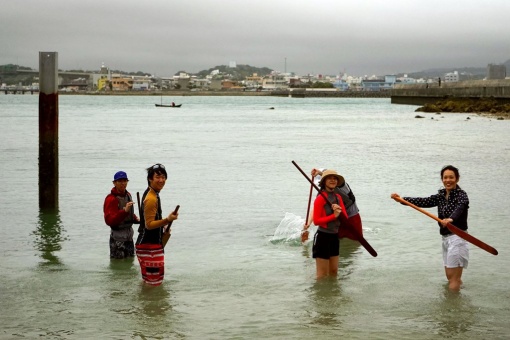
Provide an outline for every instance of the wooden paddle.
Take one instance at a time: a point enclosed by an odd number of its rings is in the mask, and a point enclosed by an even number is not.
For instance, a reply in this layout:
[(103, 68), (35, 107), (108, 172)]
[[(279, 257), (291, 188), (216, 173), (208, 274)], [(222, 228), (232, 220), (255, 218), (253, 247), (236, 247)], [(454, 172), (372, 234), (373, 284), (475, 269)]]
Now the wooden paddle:
[(138, 191), (137, 194), (137, 202), (139, 215), (137, 216), (141, 216), (141, 210), (140, 199), (140, 195)]
[[(162, 243), (163, 247), (165, 247), (171, 235), (170, 232), (170, 228), (173, 222), (173, 220), (169, 222), (164, 233), (163, 234)], [(173, 214), (176, 214), (181, 206), (179, 205), (178, 204), (173, 212)]]
[[(349, 224), (348, 228), (356, 238), (359, 243), (374, 257), (377, 257), (377, 253), (373, 248), (364, 238), (355, 228), (352, 228)], [(294, 165), (311, 184), (319, 193), (331, 207), (333, 205), (332, 204), (328, 199), (326, 195), (321, 191), (306, 174), (296, 163), (295, 161), (291, 161)]]
[[(448, 223), (447, 228), (453, 233), (457, 235), (465, 240), (494, 255), (498, 255), (498, 251), (494, 248), (457, 227), (450, 223)], [(436, 216), (421, 208), (399, 197), (391, 197), (395, 200), (403, 204), (407, 205), (439, 222), (443, 221)]]
[(307, 225), (309, 217), (311, 201), (313, 190), (313, 185), (311, 185), (309, 194), (307, 211), (306, 216), (305, 225), (301, 234), (301, 242), (303, 243), (307, 240), (308, 240), (309, 233)]

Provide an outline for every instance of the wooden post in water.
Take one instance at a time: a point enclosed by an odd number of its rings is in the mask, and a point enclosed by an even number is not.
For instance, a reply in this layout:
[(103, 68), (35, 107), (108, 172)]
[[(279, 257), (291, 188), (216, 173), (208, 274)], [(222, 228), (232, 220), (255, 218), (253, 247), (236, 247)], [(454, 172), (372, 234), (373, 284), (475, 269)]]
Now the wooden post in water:
[(39, 52), (39, 81), (40, 85), (39, 100), (39, 209), (58, 209), (58, 185), (59, 171), (58, 164), (58, 52)]

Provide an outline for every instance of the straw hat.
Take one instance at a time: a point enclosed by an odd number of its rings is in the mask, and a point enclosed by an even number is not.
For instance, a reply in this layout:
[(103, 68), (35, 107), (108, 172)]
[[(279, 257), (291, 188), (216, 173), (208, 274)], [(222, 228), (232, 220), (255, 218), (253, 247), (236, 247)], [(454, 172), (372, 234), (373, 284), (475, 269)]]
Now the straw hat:
[(341, 186), (345, 181), (345, 179), (334, 170), (328, 169), (323, 172), (321, 179), (319, 183), (320, 186), (323, 186), (324, 181), (328, 176), (332, 176), (336, 177), (338, 181), (337, 186)]

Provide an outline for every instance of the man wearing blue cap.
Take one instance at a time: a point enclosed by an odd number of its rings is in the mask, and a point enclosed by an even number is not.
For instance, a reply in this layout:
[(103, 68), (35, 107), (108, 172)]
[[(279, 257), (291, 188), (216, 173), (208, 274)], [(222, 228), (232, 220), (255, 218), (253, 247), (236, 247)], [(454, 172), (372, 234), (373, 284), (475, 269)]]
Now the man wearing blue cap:
[(110, 244), (110, 258), (121, 259), (129, 257), (134, 257), (134, 247), (133, 236), (134, 232), (132, 226), (134, 222), (140, 220), (134, 213), (133, 201), (130, 193), (126, 190), (128, 182), (127, 174), (123, 171), (119, 171), (115, 173), (113, 181), (114, 186), (111, 190), (110, 194), (106, 196), (103, 209), (105, 222), (111, 229), (109, 244)]

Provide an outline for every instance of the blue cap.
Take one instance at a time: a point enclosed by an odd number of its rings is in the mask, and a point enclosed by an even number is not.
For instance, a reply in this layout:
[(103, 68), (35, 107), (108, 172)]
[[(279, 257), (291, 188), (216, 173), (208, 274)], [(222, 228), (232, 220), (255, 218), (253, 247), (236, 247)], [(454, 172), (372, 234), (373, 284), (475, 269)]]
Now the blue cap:
[(119, 172), (115, 173), (114, 177), (114, 181), (121, 180), (119, 179), (124, 179), (128, 180), (127, 174), (123, 171), (117, 171)]

